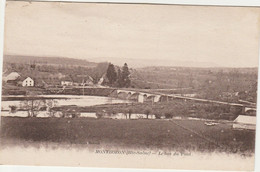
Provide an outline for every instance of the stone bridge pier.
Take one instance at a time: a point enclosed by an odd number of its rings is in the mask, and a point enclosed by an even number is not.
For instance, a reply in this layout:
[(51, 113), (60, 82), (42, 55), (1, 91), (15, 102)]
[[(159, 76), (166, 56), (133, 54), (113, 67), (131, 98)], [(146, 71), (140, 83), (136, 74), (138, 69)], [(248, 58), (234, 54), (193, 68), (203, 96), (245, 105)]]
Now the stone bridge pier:
[(161, 98), (161, 95), (154, 94), (148, 93), (146, 93), (134, 91), (121, 90), (117, 89), (119, 90), (114, 90), (111, 94), (112, 97), (116, 97), (121, 99), (132, 100), (142, 103), (147, 102), (159, 102)]

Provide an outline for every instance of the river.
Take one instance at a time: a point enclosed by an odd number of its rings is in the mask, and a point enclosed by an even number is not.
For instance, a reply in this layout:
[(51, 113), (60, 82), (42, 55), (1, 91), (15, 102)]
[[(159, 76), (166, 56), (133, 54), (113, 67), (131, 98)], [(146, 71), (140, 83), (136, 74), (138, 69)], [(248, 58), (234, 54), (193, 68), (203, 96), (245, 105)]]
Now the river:
[[(65, 106), (69, 105), (84, 106), (89, 106), (106, 104), (121, 103), (129, 103), (131, 102), (127, 100), (123, 100), (115, 98), (110, 97), (94, 96), (83, 96), (65, 95), (43, 95), (45, 96), (40, 96), (44, 99), (48, 99), (55, 100), (57, 106)], [(10, 110), (10, 107), (8, 106), (13, 106), (20, 107), (23, 103), (25, 101), (15, 100), (13, 101), (2, 101), (1, 104), (1, 109), (4, 110)], [(16, 96), (20, 98), (22, 97), (20, 96)]]
[[(70, 105), (81, 106), (90, 106), (106, 104), (121, 103), (130, 103), (130, 101), (128, 100), (123, 100), (115, 98), (110, 97), (94, 96), (84, 96), (64, 95), (43, 95), (41, 100), (54, 100), (55, 102), (55, 106), (66, 106)], [(11, 101), (2, 101), (1, 104), (1, 116), (13, 116), (26, 117), (28, 116), (28, 112), (24, 111), (18, 111), (14, 113), (10, 113), (10, 106), (14, 106), (20, 109), (24, 106), (25, 101), (23, 100), (15, 100)], [(37, 116), (42, 117), (46, 117), (46, 111), (41, 111), (39, 115)], [(15, 98), (13, 97), (22, 98), (22, 96), (21, 96), (9, 96), (13, 98)], [(85, 113), (83, 116), (87, 116)]]

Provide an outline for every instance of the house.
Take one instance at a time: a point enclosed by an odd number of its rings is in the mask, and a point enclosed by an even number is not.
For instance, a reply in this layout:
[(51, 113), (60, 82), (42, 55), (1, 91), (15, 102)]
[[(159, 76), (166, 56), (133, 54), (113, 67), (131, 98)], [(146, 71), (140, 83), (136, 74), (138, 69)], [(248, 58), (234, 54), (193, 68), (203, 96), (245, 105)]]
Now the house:
[(81, 86), (87, 86), (85, 85), (89, 86), (93, 86), (94, 85), (94, 81), (93, 78), (87, 75), (83, 75), (85, 76), (78, 76), (77, 78), (78, 84), (79, 82)]
[(20, 76), (21, 77), (19, 73), (15, 72), (11, 72), (11, 73), (7, 75), (7, 76), (3, 78), (5, 81), (13, 80), (17, 80)]
[(97, 84), (100, 85), (105, 84), (103, 83), (108, 83), (109, 81), (105, 73), (99, 80)]
[(72, 86), (74, 83), (73, 79), (69, 76), (66, 76), (66, 77), (62, 79), (61, 84), (63, 86)]
[(6, 76), (3, 77), (3, 81), (9, 84), (13, 85), (17, 85), (18, 82), (21, 77), (19, 73), (15, 72), (12, 72)]
[(37, 86), (40, 87), (45, 87), (60, 86), (61, 85), (61, 81), (60, 83), (59, 79), (55, 79), (45, 78), (41, 78), (43, 79), (38, 79)]
[(73, 81), (71, 84), (71, 85), (76, 86), (92, 86), (94, 85), (94, 81), (93, 78), (88, 75), (76, 75), (78, 76), (71, 77), (71, 81)]
[(22, 86), (25, 87), (34, 87), (34, 80), (30, 77), (25, 77), (27, 78), (22, 81)]
[(98, 82), (97, 84), (99, 85), (103, 85), (102, 84), (104, 80), (104, 77), (101, 77)]

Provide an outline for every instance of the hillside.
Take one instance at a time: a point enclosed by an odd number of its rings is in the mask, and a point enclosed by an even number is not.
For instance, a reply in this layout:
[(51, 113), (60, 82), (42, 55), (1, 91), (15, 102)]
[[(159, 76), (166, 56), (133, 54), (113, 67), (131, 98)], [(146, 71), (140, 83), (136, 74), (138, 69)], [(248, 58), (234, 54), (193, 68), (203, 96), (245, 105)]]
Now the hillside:
[(12, 55), (4, 55), (3, 60), (4, 63), (10, 63), (29, 64), (36, 64), (55, 65), (65, 65), (76, 66), (93, 67), (97, 66), (97, 63), (93, 62), (90, 62), (86, 60), (69, 58), (59, 57), (48, 57), (30, 56)]
[(87, 75), (91, 76), (94, 80), (94, 82), (97, 82), (107, 70), (108, 63), (98, 63), (90, 62), (86, 60), (75, 59), (71, 58), (51, 57), (47, 57), (25, 56), (21, 56), (5, 55), (3, 61), (3, 75), (7, 75), (12, 72), (18, 72), (22, 76), (28, 76), (39, 79), (39, 80), (43, 79), (49, 81), (50, 83), (54, 83), (59, 82), (61, 78), (64, 78), (70, 76)]
[[(194, 67), (154, 66), (152, 67), (136, 68), (130, 67), (129, 69), (130, 73), (131, 87), (140, 89), (177, 89), (181, 88), (190, 91), (185, 93), (196, 93), (201, 98), (227, 101), (228, 100), (236, 100), (234, 96), (239, 92), (243, 92), (246, 94), (243, 99), (244, 100), (256, 102), (256, 95), (258, 68), (228, 68), (212, 67), (204, 68)], [(84, 60), (66, 58), (52, 57), (13, 56), (5, 56), (4, 61), (3, 70), (5, 74), (15, 71), (24, 76), (30, 76), (34, 78), (43, 79), (53, 83), (60, 82), (62, 78), (70, 76), (91, 76), (96, 84), (102, 76), (106, 73), (108, 67), (108, 63), (95, 63)], [(115, 65), (116, 70), (120, 67)]]
[(164, 89), (187, 88), (186, 93), (196, 93), (198, 98), (203, 98), (226, 101), (236, 101), (237, 96), (234, 96), (239, 92), (244, 95), (239, 98), (249, 101), (256, 102), (257, 77), (258, 73), (258, 68), (203, 68), (181, 67), (144, 67), (146, 68), (131, 69), (131, 79), (132, 87), (138, 88), (157, 89)]
[[(238, 83), (240, 88), (239, 91), (242, 87), (243, 84), (244, 88), (250, 87), (247, 85), (252, 82), (256, 82), (257, 78), (258, 68), (205, 68), (183, 67), (162, 67), (159, 66), (155, 67), (146, 67), (142, 68), (132, 69), (131, 74), (131, 78), (132, 82), (136, 87), (157, 88), (179, 88), (177, 87), (187, 88), (188, 87), (199, 88), (209, 81), (214, 82), (218, 82), (217, 80), (230, 83), (226, 85), (233, 85), (231, 81)], [(219, 79), (222, 78), (223, 80)], [(242, 81), (249, 81), (245, 82)]]
[(169, 59), (153, 58), (154, 59), (135, 58), (130, 58), (108, 57), (110, 58), (104, 57), (99, 57), (97, 58), (91, 58), (88, 60), (95, 62), (99, 62), (108, 61), (108, 60), (112, 63), (119, 66), (125, 63), (127, 63), (129, 67), (134, 68), (142, 68), (152, 66), (160, 66), (165, 67), (169, 66), (188, 67), (219, 67), (220, 65), (214, 63), (208, 62), (189, 61), (185, 61)]

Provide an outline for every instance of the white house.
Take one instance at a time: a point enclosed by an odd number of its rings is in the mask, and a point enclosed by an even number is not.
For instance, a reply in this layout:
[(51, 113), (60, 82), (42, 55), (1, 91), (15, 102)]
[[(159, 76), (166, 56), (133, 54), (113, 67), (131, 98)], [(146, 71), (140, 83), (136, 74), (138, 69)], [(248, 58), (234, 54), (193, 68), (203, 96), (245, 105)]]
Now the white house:
[(27, 78), (23, 80), (22, 85), (24, 87), (33, 87), (34, 85), (34, 80), (32, 78), (28, 77)]
[(61, 85), (64, 86), (70, 86), (74, 85), (74, 82), (72, 78), (70, 77), (72, 76), (67, 76), (63, 78), (61, 82)]
[(86, 85), (93, 86), (94, 85), (94, 81), (92, 77), (88, 76), (86, 77), (84, 77), (82, 81), (81, 85)]
[(104, 77), (101, 77), (98, 82), (98, 85), (101, 85), (103, 83), (104, 79)]
[(99, 80), (97, 84), (97, 85), (101, 85), (105, 82), (108, 82), (108, 79), (105, 73)]
[(64, 86), (72, 86), (73, 84), (73, 82), (71, 81), (61, 81), (61, 85)]

